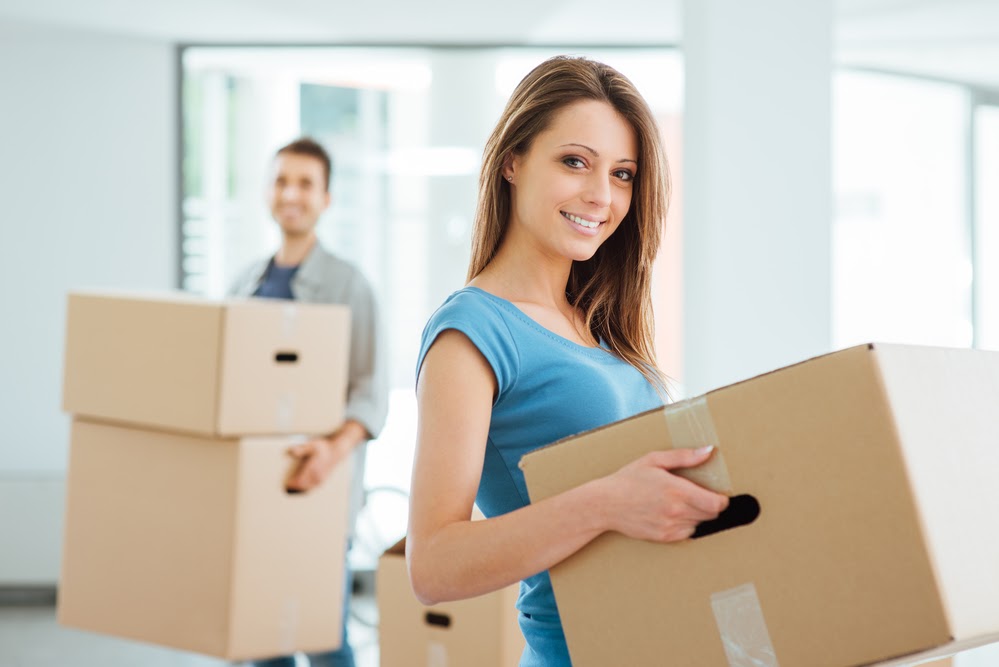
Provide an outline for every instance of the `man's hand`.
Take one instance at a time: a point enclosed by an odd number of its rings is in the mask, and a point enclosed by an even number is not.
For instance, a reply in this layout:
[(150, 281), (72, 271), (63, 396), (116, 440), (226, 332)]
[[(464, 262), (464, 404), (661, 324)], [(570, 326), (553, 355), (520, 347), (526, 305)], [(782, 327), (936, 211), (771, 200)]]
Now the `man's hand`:
[(356, 421), (347, 421), (343, 427), (330, 436), (316, 438), (288, 449), (288, 453), (299, 462), (286, 482), (286, 490), (304, 492), (316, 487), (326, 479), (334, 468), (346, 459), (356, 446), (368, 438), (367, 430)]

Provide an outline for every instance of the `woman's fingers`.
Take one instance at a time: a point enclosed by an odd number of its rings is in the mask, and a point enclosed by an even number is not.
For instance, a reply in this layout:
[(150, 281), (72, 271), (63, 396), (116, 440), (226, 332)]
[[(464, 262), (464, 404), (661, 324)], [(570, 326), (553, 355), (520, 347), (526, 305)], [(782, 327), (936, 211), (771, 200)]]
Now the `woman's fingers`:
[(701, 522), (714, 519), (728, 506), (729, 500), (726, 496), (704, 488), (688, 480), (673, 474), (672, 470), (694, 467), (705, 462), (713, 454), (713, 446), (696, 449), (663, 450), (651, 452), (620, 470), (616, 476), (624, 499), (620, 509), (629, 516), (621, 516), (622, 532), (630, 536), (661, 542), (679, 541), (688, 538)]
[(695, 467), (704, 463), (711, 457), (715, 449), (712, 445), (699, 448), (685, 448), (653, 451), (645, 455), (644, 459), (665, 470)]

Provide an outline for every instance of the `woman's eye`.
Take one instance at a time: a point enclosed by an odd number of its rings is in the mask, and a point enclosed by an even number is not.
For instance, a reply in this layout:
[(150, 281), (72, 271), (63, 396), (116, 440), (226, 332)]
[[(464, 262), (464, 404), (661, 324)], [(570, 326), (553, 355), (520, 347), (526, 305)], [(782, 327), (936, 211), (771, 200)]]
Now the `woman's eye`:
[(618, 170), (615, 174), (616, 177), (624, 181), (629, 182), (634, 179), (634, 174), (627, 170)]
[(583, 161), (579, 158), (575, 157), (567, 157), (563, 159), (563, 163), (570, 167), (575, 168), (581, 168), (585, 166)]

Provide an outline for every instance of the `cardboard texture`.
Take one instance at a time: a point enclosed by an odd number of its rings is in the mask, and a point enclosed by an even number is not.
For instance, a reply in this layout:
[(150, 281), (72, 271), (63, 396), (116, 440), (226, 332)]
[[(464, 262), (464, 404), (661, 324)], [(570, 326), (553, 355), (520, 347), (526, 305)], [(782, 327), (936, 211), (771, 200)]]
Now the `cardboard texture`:
[(106, 293), (71, 293), (68, 298), (63, 409), (74, 414), (168, 430), (218, 436), (331, 432), (341, 424), (346, 397), (350, 318), (348, 307), (257, 299), (216, 302), (179, 294), (150, 296)]
[(304, 494), (287, 494), (283, 484), (293, 464), (286, 450), (295, 441), (288, 437), (218, 439), (129, 428), (77, 419), (73, 422), (68, 483), (66, 524), (57, 614), (59, 622), (68, 626), (236, 660), (336, 648), (340, 644), (350, 466), (340, 465), (319, 488)]
[(515, 606), (520, 586), (513, 585), (494, 593), (470, 599), (426, 607), (414, 597), (408, 576), (405, 559), (405, 543), (404, 539), (385, 552), (379, 560), (376, 582), (379, 621), (380, 667), (517, 667), (524, 648), (524, 640), (517, 621), (518, 613)]
[(709, 419), (719, 447), (713, 465), (723, 467), (724, 492), (753, 495), (762, 510), (754, 523), (665, 546), (607, 533), (550, 571), (574, 666), (581, 667), (610, 665), (784, 666), (843, 667), (896, 659), (900, 665), (999, 639), (999, 533), (993, 529), (999, 512), (999, 429), (994, 414), (999, 401), (999, 353), (892, 345), (865, 345), (819, 357), (536, 450), (520, 461), (533, 503), (611, 472), (649, 451), (671, 448), (676, 416), (703, 402), (698, 419)]

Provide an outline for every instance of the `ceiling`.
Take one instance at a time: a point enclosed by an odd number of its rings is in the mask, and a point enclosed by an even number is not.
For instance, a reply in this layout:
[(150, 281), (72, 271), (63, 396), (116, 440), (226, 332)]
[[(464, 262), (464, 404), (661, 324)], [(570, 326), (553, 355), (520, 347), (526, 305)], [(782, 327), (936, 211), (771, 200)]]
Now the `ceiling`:
[(838, 63), (911, 73), (968, 83), (999, 91), (999, 0), (839, 0), (836, 33), (836, 55)]
[(508, 0), (486, 3), (452, 0), (339, 2), (332, 0), (149, 0), (139, 3), (127, 0), (0, 0), (0, 16), (88, 27), (118, 33), (127, 33), (181, 42), (314, 43), (344, 42), (411, 43), (565, 43), (676, 42), (680, 23), (679, 0), (637, 0), (644, 19), (635, 22), (633, 12), (607, 12), (608, 3), (591, 0)]
[[(152, 0), (138, 3), (133, 0), (0, 0), (0, 17), (182, 43), (242, 43), (319, 44), (340, 43), (417, 44), (549, 44), (591, 46), (611, 44), (682, 44), (682, 0), (632, 0), (625, 11), (608, 11), (607, 0), (506, 0), (501, 3), (482, 3), (454, 0), (337, 2), (333, 0)], [(910, 73), (965, 82), (999, 90), (999, 0), (838, 0), (835, 5), (835, 56), (837, 63)]]

